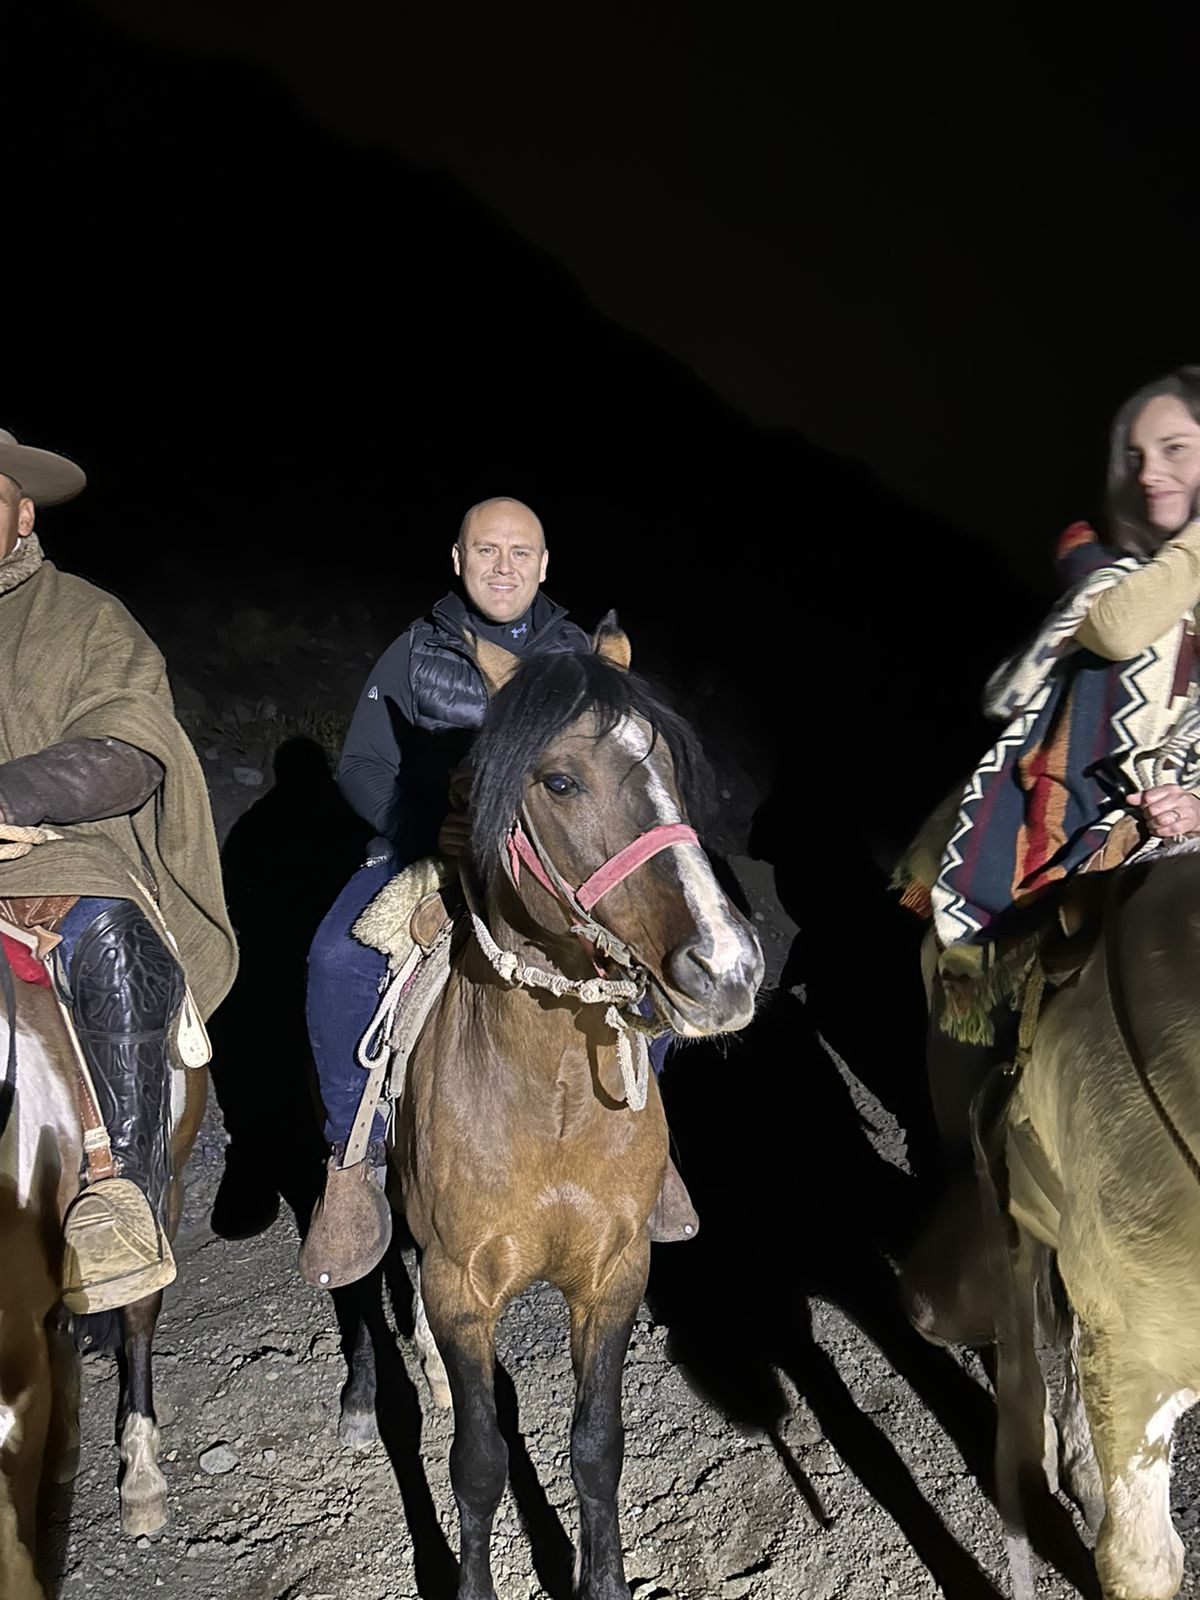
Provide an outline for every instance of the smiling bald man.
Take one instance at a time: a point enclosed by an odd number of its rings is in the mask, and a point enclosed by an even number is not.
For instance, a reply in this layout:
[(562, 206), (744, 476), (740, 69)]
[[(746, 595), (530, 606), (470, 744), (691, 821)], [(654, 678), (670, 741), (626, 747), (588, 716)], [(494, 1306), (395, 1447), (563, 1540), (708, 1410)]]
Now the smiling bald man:
[[(341, 1164), (367, 1075), (357, 1060), (357, 1046), (376, 1010), (387, 958), (353, 938), (350, 929), (366, 906), (401, 867), (435, 853), (454, 857), (470, 845), (466, 810), (447, 816), (452, 782), (487, 711), (487, 693), (468, 635), (486, 639), (515, 655), (590, 651), (590, 638), (540, 590), (549, 560), (542, 523), (527, 505), (501, 496), (473, 506), (465, 516), (450, 555), (459, 586), (405, 630), (387, 650), (367, 679), (351, 724), (338, 771), (339, 787), (350, 804), (376, 831), (366, 864), (352, 877), (319, 928), (310, 950), (307, 1015), (310, 1040), (327, 1117), (325, 1133), (331, 1147), (325, 1188), (301, 1255), (302, 1273), (315, 1284), (334, 1289), (365, 1274), (382, 1257), (391, 1234), (390, 1211), (384, 1195), (386, 1155), (384, 1123), (377, 1113), (365, 1159), (355, 1167)], [(677, 1170), (670, 1163), (650, 1235), (662, 1240), (692, 1238), (699, 1224)], [(651, 1052), (656, 1071), (660, 1069), (669, 1038), (662, 1037)]]

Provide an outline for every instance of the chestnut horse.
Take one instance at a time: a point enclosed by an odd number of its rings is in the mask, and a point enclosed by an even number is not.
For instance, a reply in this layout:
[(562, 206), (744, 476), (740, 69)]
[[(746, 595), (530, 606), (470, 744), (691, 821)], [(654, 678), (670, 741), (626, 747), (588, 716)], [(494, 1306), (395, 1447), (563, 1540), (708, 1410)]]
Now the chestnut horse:
[[(83, 1138), (72, 1086), (71, 1048), (55, 999), (49, 990), (17, 979), (14, 984), (16, 1016), (15, 1084), (5, 1084), (6, 1118), (0, 1138), (0, 1589), (6, 1600), (42, 1600), (35, 1574), (37, 1507), (44, 1485), (70, 1482), (79, 1468), (78, 1359), (68, 1317), (61, 1307), (61, 1221), (79, 1189)], [(120, 1489), (122, 1528), (130, 1536), (154, 1534), (167, 1520), (166, 1485), (157, 1463), (159, 1443), (152, 1396), (151, 1345), (162, 1297), (160, 1292), (119, 1311), (122, 1344), (118, 1436), (122, 1466)], [(179, 1068), (174, 1072), (172, 1102), (174, 1172), (181, 1173), (195, 1138), (206, 1101), (207, 1073)], [(183, 1189), (177, 1175), (170, 1193), (168, 1227), (173, 1235), (178, 1222)], [(0, 1002), (0, 1063), (8, 1059), (10, 1011)]]
[(697, 1037), (739, 1030), (751, 1020), (764, 963), (755, 934), (721, 891), (684, 808), (702, 766), (693, 733), (628, 669), (629, 642), (609, 618), (589, 654), (517, 657), (480, 641), (476, 655), (493, 700), (473, 754), (472, 827), (479, 886), (474, 917), (452, 960), (450, 977), (411, 1056), (395, 1119), (392, 1160), (401, 1182), (406, 1222), (420, 1252), (417, 1336), (435, 1399), (455, 1406), (450, 1472), (460, 1517), (460, 1600), (496, 1600), (489, 1557), (492, 1523), (507, 1477), (507, 1450), (497, 1422), (494, 1386), (495, 1331), (506, 1305), (537, 1279), (557, 1285), (568, 1301), (576, 1390), (570, 1461), (581, 1512), (576, 1592), (586, 1600), (629, 1600), (616, 1504), (623, 1457), (622, 1364), (649, 1270), (648, 1220), (663, 1181), (668, 1151), (664, 1111), (636, 1027), (651, 1001), (650, 1031)]

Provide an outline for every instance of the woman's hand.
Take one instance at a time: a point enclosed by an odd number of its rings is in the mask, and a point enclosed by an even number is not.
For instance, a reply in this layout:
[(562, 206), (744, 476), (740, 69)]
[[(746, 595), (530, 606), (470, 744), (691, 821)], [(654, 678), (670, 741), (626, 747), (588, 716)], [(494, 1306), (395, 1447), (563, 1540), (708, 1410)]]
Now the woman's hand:
[(1200, 832), (1200, 798), (1177, 785), (1164, 785), (1126, 796), (1128, 803), (1141, 809), (1143, 817), (1151, 834), (1163, 838), (1177, 838)]

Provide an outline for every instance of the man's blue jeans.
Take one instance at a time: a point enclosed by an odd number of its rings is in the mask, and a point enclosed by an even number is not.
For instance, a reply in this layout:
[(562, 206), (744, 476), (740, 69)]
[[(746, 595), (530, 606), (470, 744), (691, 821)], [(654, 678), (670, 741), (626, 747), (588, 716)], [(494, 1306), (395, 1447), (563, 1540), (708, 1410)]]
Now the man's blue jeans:
[[(375, 1011), (387, 969), (386, 956), (358, 942), (349, 931), (366, 906), (400, 868), (394, 860), (388, 859), (360, 868), (349, 881), (321, 923), (311, 945), (308, 960), (307, 1013), (308, 1032), (326, 1114), (325, 1134), (330, 1144), (347, 1140), (368, 1075), (357, 1061), (357, 1047)], [(675, 1038), (669, 1034), (650, 1041), (650, 1061), (657, 1075)], [(384, 1120), (377, 1113), (371, 1137), (384, 1137)]]
[[(389, 858), (364, 866), (352, 876), (320, 924), (309, 951), (306, 1011), (309, 1037), (326, 1114), (325, 1134), (330, 1143), (347, 1140), (368, 1075), (357, 1061), (357, 1047), (377, 1007), (388, 964), (385, 955), (357, 941), (349, 930), (367, 905), (400, 868)], [(377, 1113), (371, 1137), (383, 1137), (384, 1121)]]
[(73, 956), (78, 940), (94, 920), (119, 902), (115, 899), (96, 897), (80, 897), (64, 917), (58, 929), (61, 942), (58, 952), (65, 973), (69, 982)]

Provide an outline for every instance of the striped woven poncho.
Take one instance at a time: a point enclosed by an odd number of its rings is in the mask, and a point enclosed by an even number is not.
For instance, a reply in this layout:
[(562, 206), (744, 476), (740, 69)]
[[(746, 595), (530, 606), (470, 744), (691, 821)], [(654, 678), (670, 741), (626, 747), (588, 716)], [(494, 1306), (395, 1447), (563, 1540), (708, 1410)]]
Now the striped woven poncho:
[(1193, 620), (1189, 614), (1140, 655), (1117, 663), (1078, 647), (1072, 638), (1096, 596), (1141, 563), (1101, 545), (1092, 529), (1083, 523), (1071, 526), (1059, 542), (1056, 562), (1068, 588), (1031, 645), (1004, 662), (986, 686), (985, 711), (1006, 725), (962, 791), (929, 902), (942, 946), (998, 934), (998, 919), (1032, 901), (1091, 857), (1126, 810), (1118, 796), (1165, 781), (1194, 785), (1200, 773), (1200, 719)]

